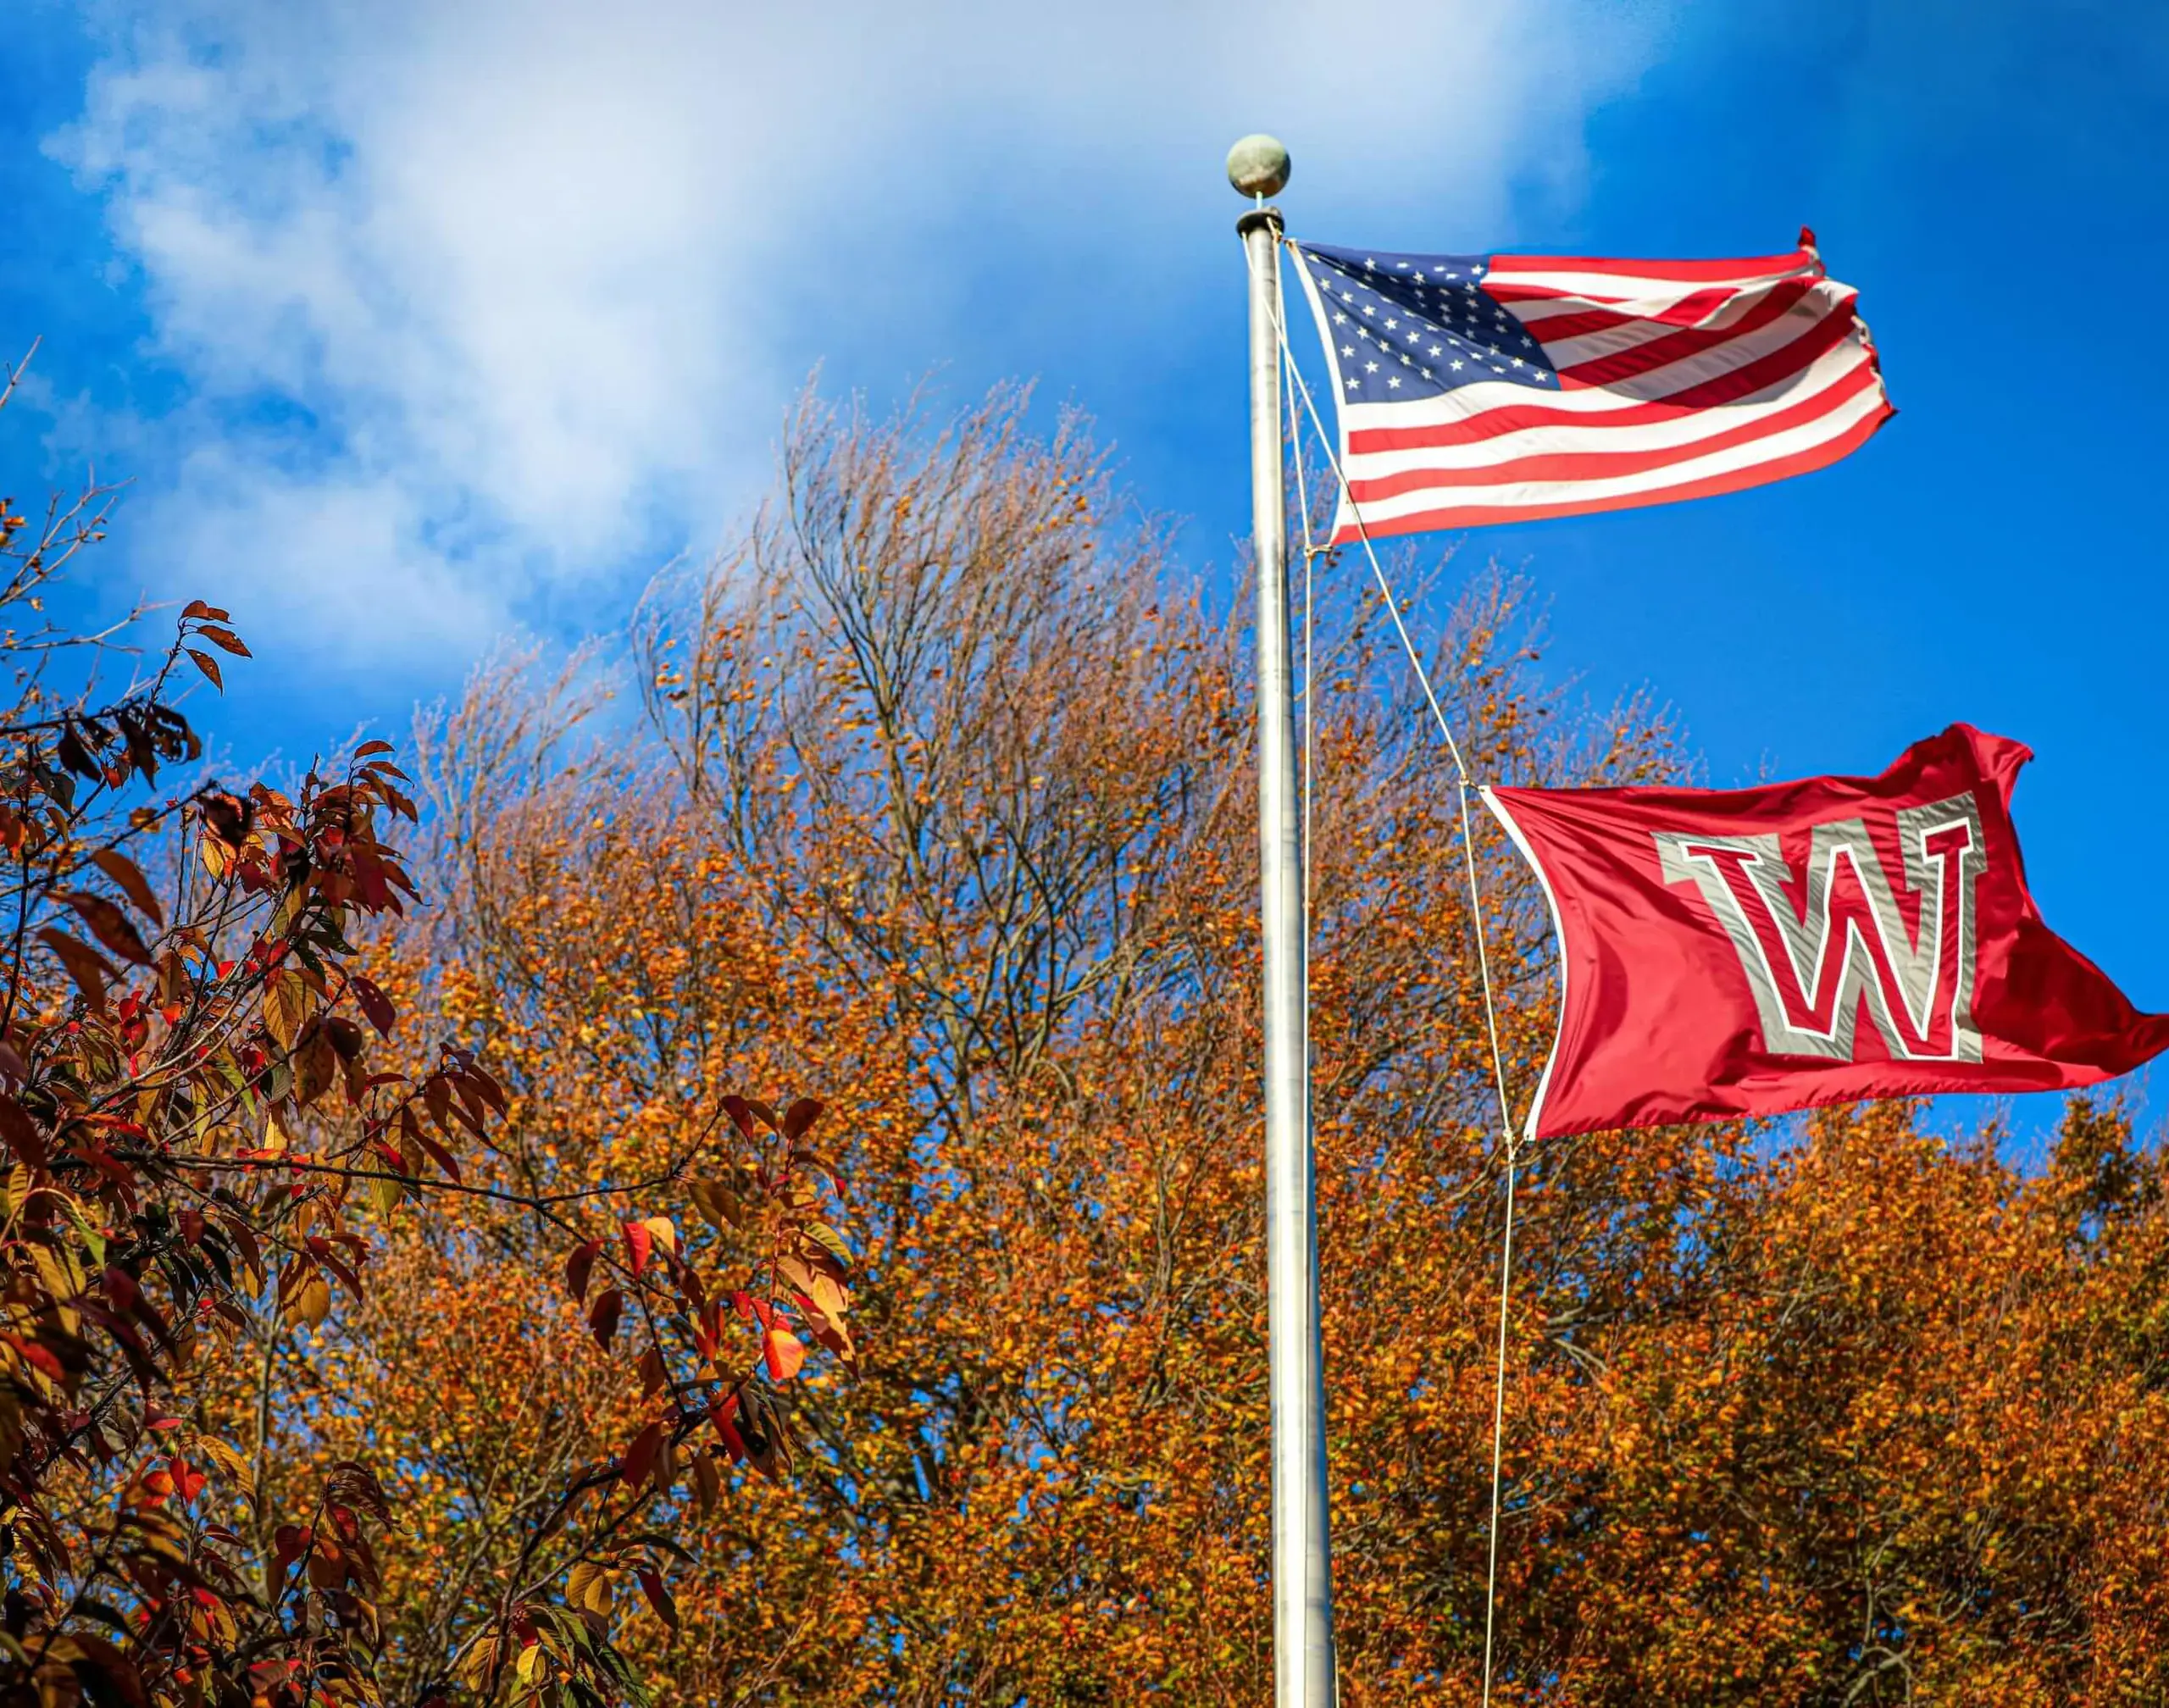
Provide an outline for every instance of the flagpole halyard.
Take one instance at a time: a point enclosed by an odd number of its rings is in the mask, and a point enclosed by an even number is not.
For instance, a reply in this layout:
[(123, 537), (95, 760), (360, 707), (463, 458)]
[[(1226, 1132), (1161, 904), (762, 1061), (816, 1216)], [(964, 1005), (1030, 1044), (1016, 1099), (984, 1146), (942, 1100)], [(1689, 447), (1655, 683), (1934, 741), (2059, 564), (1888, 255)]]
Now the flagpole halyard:
[(1227, 159), (1230, 184), (1258, 203), (1237, 222), (1250, 264), (1250, 385), (1256, 611), (1256, 672), (1263, 979), (1270, 1400), (1273, 1478), (1272, 1546), (1275, 1708), (1333, 1708), (1336, 1692), (1309, 1075), (1306, 1051), (1307, 946), (1303, 940), (1302, 855), (1299, 840), (1287, 572), (1278, 300), (1279, 213), (1263, 202), (1288, 181), (1288, 152), (1273, 138), (1255, 135), (1237, 143)]
[[(1284, 315), (1277, 292), (1273, 299), (1274, 329), (1288, 374), (1312, 424), (1340, 488), (1341, 505), (1351, 520), (1384, 604), (1456, 768), (1459, 818), (1488, 1039), (1501, 1124), (1498, 1151), (1506, 1168), (1505, 1225), (1502, 1243), (1491, 1455), (1482, 1695), (1484, 1708), (1491, 1702), (1495, 1671), (1499, 1528), (1501, 1503), (1503, 1420), (1519, 1145), (1515, 1134), (1499, 1029), (1474, 846), (1469, 793), (1476, 785), (1406, 625), (1345, 470), (1345, 440), (1338, 455), (1289, 347)], [(1298, 258), (1298, 273), (1323, 336), (1323, 312), (1312, 277)], [(1310, 541), (1305, 516), (1306, 556)]]

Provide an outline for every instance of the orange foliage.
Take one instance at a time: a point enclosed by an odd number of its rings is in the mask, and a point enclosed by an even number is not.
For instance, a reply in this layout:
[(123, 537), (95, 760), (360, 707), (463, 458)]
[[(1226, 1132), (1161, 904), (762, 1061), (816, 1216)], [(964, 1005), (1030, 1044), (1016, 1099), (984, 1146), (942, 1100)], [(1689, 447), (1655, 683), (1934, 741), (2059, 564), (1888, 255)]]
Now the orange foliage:
[[(1002, 394), (937, 434), (808, 410), (791, 427), (774, 504), (719, 562), (652, 590), (624, 658), (501, 659), (417, 732), (413, 876), (431, 905), (378, 921), (363, 948), (383, 1002), (411, 1018), (369, 1062), (419, 1081), (252, 1091), (258, 1156), (224, 1137), (246, 1221), (302, 1265), (317, 1229), (360, 1274), (210, 1291), (214, 1317), (155, 1389), (190, 1445), (153, 1464), (147, 1406), (53, 1491), (93, 1514), (121, 1488), (237, 1579), (190, 1629), (213, 1674), (296, 1701), (298, 1655), (333, 1700), (819, 1705), (1262, 1703), (1268, 1698), (1267, 1434), (1250, 648), (1127, 507), (1075, 423), (1035, 439)], [(1561, 1705), (2150, 1702), (2168, 1700), (2169, 1179), (2117, 1106), (2075, 1101), (2050, 1164), (2015, 1172), (1985, 1134), (1946, 1143), (1900, 1106), (1824, 1113), (1794, 1129), (1606, 1134), (1541, 1146), (1523, 1174), (1509, 1367), (1498, 1700)], [(1454, 791), (1374, 602), (1322, 561), (1312, 894), (1320, 1224), (1343, 1700), (1351, 1705), (1473, 1704), (1480, 1674), (1501, 1182)], [(1523, 781), (1632, 780), (1678, 769), (1664, 724), (1642, 706), (1576, 714), (1538, 685), (1522, 589), (1492, 577), (1462, 598), (1433, 662), (1474, 769)], [(1550, 1041), (1550, 926), (1512, 851), (1477, 826), (1511, 1088), (1524, 1099)], [(227, 1012), (288, 1075), (333, 981), (286, 1017), (262, 979)], [(225, 1700), (183, 1644), (127, 1635), (113, 1650), (167, 1700)], [(88, 1629), (80, 1603), (31, 1605), (15, 1539), (8, 1633)], [(36, 1260), (8, 1245), (9, 1300), (54, 1327), (69, 1301), (29, 1291)], [(835, 1107), (769, 1110), (724, 1095), (735, 1085), (822, 1087)], [(136, 931), (126, 873), (83, 882)], [(108, 1688), (88, 1647), (61, 1668), (84, 1689)], [(51, 1216), (26, 1239), (86, 1249)], [(113, 916), (75, 911), (112, 953)]]
[[(1035, 441), (1001, 396), (936, 436), (807, 411), (792, 430), (773, 508), (709, 571), (658, 585), (635, 638), (641, 716), (515, 659), (487, 672), (424, 741), (444, 909), (402, 942), (411, 984), (505, 1075), (515, 1102), (502, 1178), (621, 1179), (656, 1165), (717, 1075), (838, 1088), (837, 1162), (864, 1223), (855, 1318), (871, 1327), (856, 1379), (801, 1378), (797, 1477), (680, 1515), (677, 1628), (623, 1615), (617, 1639), (661, 1699), (703, 1703), (1265, 1701), (1269, 1635), (1253, 799), (1245, 639), (1191, 594), (1072, 425)], [(1526, 1173), (1508, 1398), (1500, 1700), (1553, 1704), (2147, 1701), (2165, 1694), (2159, 1318), (2168, 1305), (2159, 1166), (2110, 1112), (2079, 1106), (2059, 1166), (2037, 1178), (1917, 1133), (1902, 1108), (1821, 1117), (1790, 1141), (1730, 1129), (1599, 1136), (1545, 1146)], [(1326, 1348), (1345, 1701), (1473, 1703), (1479, 1673), (1499, 1212), (1488, 1068), (1448, 774), (1376, 629), (1382, 615), (1326, 564), (1317, 702), (1315, 1043)], [(485, 1204), (451, 1230), (419, 1218), (391, 1236), (402, 1274), (443, 1307), (341, 1323), (357, 1372), (390, 1333), (416, 1350), (353, 1391), (449, 1559), (508, 1550), (530, 1494), (500, 1463), (520, 1438), (582, 1458), (629, 1427), (621, 1378), (598, 1361), (535, 1375), (557, 1255)], [(1662, 725), (1639, 707), (1571, 718), (1534, 685), (1519, 590), (1485, 580), (1463, 602), (1434, 662), (1478, 769), (1520, 779), (1634, 779), (1677, 766)], [(1550, 1040), (1549, 926), (1508, 850), (1478, 828), (1512, 1079), (1523, 1098)], [(452, 1644), (419, 1619), (392, 1639), (420, 1678)], [(469, 1312), (477, 1262), (497, 1304)]]

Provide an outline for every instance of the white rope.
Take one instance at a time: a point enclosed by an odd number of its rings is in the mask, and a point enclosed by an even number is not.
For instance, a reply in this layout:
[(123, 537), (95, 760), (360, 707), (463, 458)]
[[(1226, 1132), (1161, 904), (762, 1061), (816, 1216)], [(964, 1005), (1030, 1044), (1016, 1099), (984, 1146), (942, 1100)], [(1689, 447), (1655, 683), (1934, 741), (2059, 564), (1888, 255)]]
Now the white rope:
[[(1500, 1286), (1500, 1312), (1495, 1362), (1483, 1697), (1486, 1708), (1491, 1700), (1494, 1666), (1499, 1521), (1501, 1483), (1503, 1406), (1512, 1257), (1517, 1154), (1495, 1010), (1468, 801), (1471, 780), (1460, 748), (1398, 608), (1398, 604), (1334, 448), (1299, 368), (1294, 363), (1285, 329), (1284, 306), (1276, 297), (1275, 330), (1286, 370), (1290, 374), (1331, 468), (1390, 615), (1456, 769), (1459, 815), (1488, 1035), (1505, 1156), (1506, 1198)], [(1307, 814), (1309, 553), (1306, 549), (1306, 811)], [(1310, 539), (1306, 506), (1303, 518), (1306, 548)], [(1295, 247), (1284, 236), (1281, 241), (1292, 252)]]
[[(1302, 760), (1300, 790), (1301, 881), (1301, 937), (1305, 968), (1302, 1037), (1306, 1084), (1312, 1059), (1308, 970), (1312, 930), (1312, 873), (1314, 674), (1313, 669), (1313, 568), (1318, 550), (1311, 529), (1308, 500), (1301, 448), (1299, 425), (1290, 416), (1288, 442), (1292, 449), (1299, 518), (1303, 535), (1302, 706)], [(1284, 318), (1284, 302), (1278, 269), (1274, 279), (1276, 327)], [(1297, 379), (1285, 339), (1279, 339), (1283, 370), (1291, 380)], [(1306, 1099), (1306, 1123), (1312, 1120), (1310, 1102)]]

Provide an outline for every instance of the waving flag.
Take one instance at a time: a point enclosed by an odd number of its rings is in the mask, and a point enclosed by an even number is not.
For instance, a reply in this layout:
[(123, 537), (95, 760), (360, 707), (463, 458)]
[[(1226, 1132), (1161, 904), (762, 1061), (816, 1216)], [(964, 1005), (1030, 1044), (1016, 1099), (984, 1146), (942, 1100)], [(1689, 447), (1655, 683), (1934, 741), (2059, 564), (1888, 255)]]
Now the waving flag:
[(2028, 893), (2008, 803), (2028, 748), (1960, 724), (1911, 748), (1879, 778), (1819, 778), (1732, 791), (1650, 787), (1561, 790), (1496, 788), (1484, 796), (1538, 873), (1550, 901), (1562, 949), (1562, 1025), (1527, 1125), (1532, 1137), (1756, 1115), (1867, 1097), (2077, 1088), (2129, 1071), (2169, 1046), (2169, 1016), (2140, 1015), (2105, 975), (2044, 925)]
[(1794, 253), (1740, 260), (1658, 262), (1514, 255), (1425, 257), (1291, 244), (1335, 379), (1344, 485), (1335, 541), (1373, 536), (1626, 508), (1727, 492), (1822, 468), (1858, 447), (1891, 415), (1872, 343), (1855, 311), (1856, 291), (1828, 278), (1806, 230)]

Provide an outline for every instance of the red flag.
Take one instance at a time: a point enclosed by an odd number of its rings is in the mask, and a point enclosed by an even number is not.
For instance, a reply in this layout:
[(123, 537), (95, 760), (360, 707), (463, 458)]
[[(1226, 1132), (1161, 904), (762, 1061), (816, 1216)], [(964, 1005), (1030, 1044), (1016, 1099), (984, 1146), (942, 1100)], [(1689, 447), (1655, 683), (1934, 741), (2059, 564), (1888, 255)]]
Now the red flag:
[(2028, 892), (2008, 801), (2027, 747), (1961, 724), (1911, 747), (1879, 778), (1817, 778), (1732, 791), (1647, 786), (1578, 790), (1485, 790), (1484, 798), (1539, 874), (1562, 945), (1564, 986), (1560, 1033), (1528, 1122), (1532, 1137), (1757, 1115), (1862, 1098), (1954, 1092), (2005, 1092), (2085, 1086), (2131, 1070), (2169, 1045), (2169, 1016), (2140, 1015), (2106, 976), (2044, 924)]

